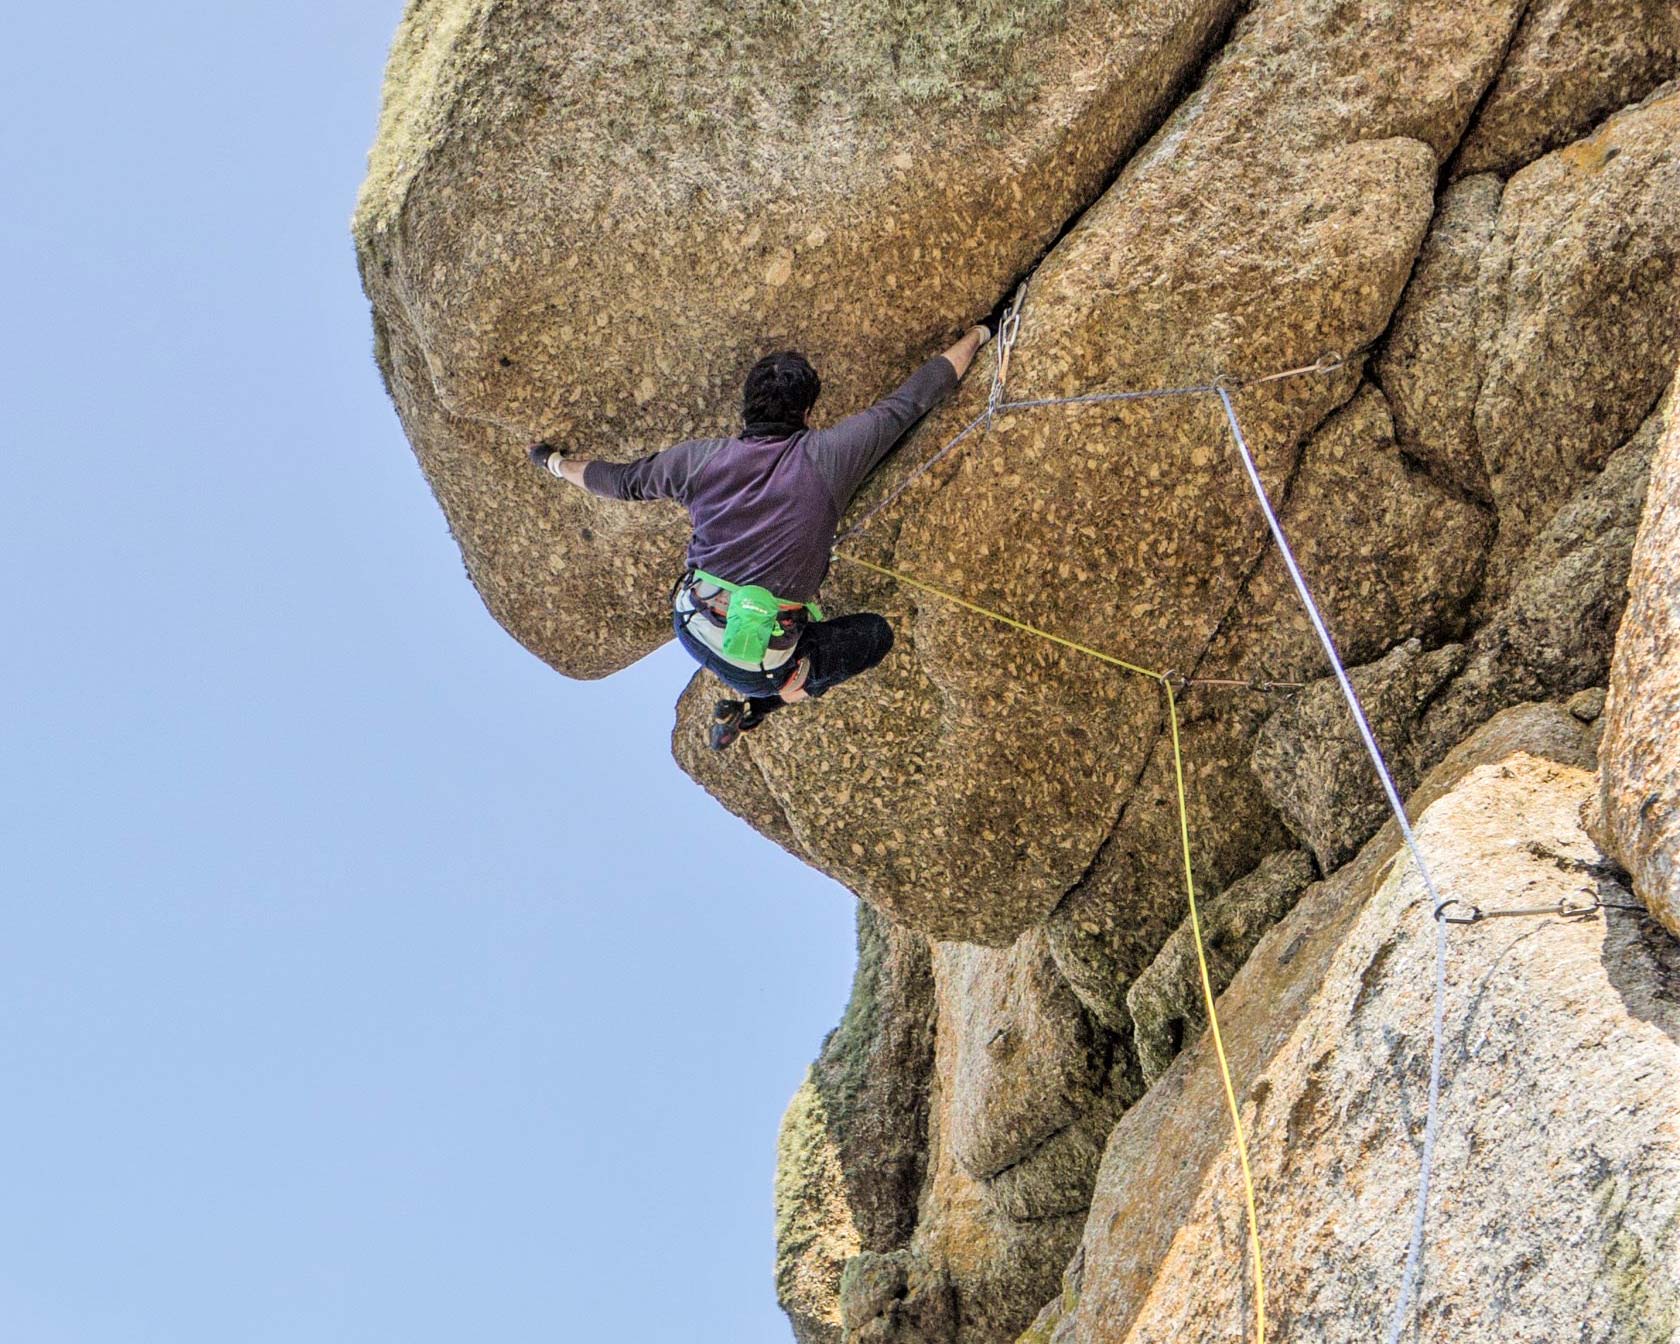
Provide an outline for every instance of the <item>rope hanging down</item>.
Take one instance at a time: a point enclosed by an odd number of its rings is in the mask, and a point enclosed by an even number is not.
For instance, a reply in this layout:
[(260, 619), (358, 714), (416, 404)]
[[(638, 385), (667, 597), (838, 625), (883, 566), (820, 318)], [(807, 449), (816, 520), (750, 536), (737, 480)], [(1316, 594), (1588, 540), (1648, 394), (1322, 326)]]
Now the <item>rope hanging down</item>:
[(1201, 929), (1190, 850), (1188, 814), (1174, 685), (1189, 684), (1179, 674), (1146, 668), (972, 602), (942, 588), (861, 558), (834, 552), (836, 558), (930, 594), (1005, 625), (1158, 683), (1164, 694), (1169, 725), (1186, 892), (1203, 995), (1223, 1087), (1234, 1130), (1243, 1183), (1255, 1285), (1256, 1344), (1265, 1344), (1265, 1301), (1263, 1264), (1259, 1240), (1256, 1196), (1238, 1101), (1221, 1033)]
[[(1446, 927), (1441, 900), (1387, 766), (1334, 643), (1267, 496), (1230, 397), (1233, 390), (1308, 374), (1332, 373), (1346, 362), (1341, 355), (1328, 355), (1312, 364), (1242, 381), (1219, 377), (1211, 384), (1003, 402), (1005, 367), (1015, 331), (1010, 330), (1008, 343), (1002, 346), (987, 409), (963, 428), (836, 541), (836, 547), (860, 533), (879, 514), (974, 431), (1002, 411), (1195, 395), (1217, 395), (1248, 480), (1315, 632), (1329, 660), (1435, 914), (1434, 986), (1428, 1099), (1418, 1193), (1399, 1296), (1384, 1341), (1396, 1344), (1411, 1309), (1421, 1263), (1434, 1155), (1439, 1129), (1439, 1101), (1444, 1035)], [(939, 587), (836, 549), (833, 556), (937, 596), (987, 618), (1160, 683), (1167, 701), (1189, 910), (1212, 1038), (1233, 1123), (1244, 1188), (1255, 1277), (1256, 1344), (1265, 1344), (1264, 1280), (1253, 1182), (1239, 1110), (1218, 1022), (1195, 897), (1174, 685), (1194, 685), (1178, 674), (1155, 672), (976, 604)], [(1210, 680), (1210, 684), (1260, 687), (1271, 683)], [(1019, 294), (1008, 315), (1018, 320)]]
[[(1413, 832), (1394, 782), (1334, 643), (1299, 568), (1263, 486), (1226, 387), (1217, 389), (1236, 448), (1269, 528), (1320, 643), (1325, 650), (1407, 848), (1429, 897), (1432, 911), (1438, 912), (1443, 904)], [(1438, 1135), (1440, 1081), (1444, 1039), (1446, 928), (1444, 920), (1434, 918), (1435, 933), (1432, 1039), (1425, 1131), (1420, 1162), (1419, 1188), (1398, 1301), (1389, 1323), (1385, 1344), (1397, 1344), (1411, 1307), (1421, 1261), (1434, 1154)]]

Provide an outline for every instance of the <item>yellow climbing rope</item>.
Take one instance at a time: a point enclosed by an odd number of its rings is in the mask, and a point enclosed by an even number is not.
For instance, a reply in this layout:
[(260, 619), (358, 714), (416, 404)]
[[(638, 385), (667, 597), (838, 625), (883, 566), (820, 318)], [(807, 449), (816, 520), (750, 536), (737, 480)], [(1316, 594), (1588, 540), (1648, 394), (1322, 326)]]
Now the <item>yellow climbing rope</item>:
[(932, 595), (984, 617), (1049, 642), (1157, 682), (1165, 693), (1172, 751), (1184, 873), (1194, 943), (1210, 1031), (1234, 1131), (1244, 1191), (1255, 1284), (1255, 1344), (1265, 1344), (1265, 1298), (1263, 1264), (1258, 1231), (1257, 1203), (1238, 1101), (1220, 1029), (1197, 906), (1189, 837), (1189, 823), (1173, 676), (1134, 664), (1098, 649), (1058, 635), (966, 599), (943, 588), (867, 560), (835, 551), (833, 557)]
[(1265, 1293), (1255, 1194), (1239, 1107), (1218, 1021), (1200, 925), (1191, 861), (1188, 820), (1176, 704), (1171, 681), (1163, 676), (1162, 683), (1167, 699), (1186, 886), (1194, 941), (1211, 1035), (1232, 1120), (1243, 1183), (1255, 1280), (1256, 1342), (1265, 1344)]
[[(1265, 1289), (1255, 1190), (1238, 1100), (1219, 1024), (1197, 906), (1189, 839), (1189, 823), (1174, 686), (1203, 684), (1261, 690), (1295, 684), (1209, 678), (1205, 683), (1149, 669), (975, 603), (943, 588), (879, 564), (834, 549), (833, 557), (932, 595), (981, 616), (1160, 684), (1165, 694), (1170, 733), (1188, 908), (1210, 1032), (1233, 1127), (1243, 1186), (1254, 1275), (1255, 1344), (1265, 1344)], [(1144, 399), (1215, 396), (1221, 400), (1242, 453), (1247, 455), (1230, 401), (1229, 391), (1307, 375), (1326, 375), (1340, 370), (1350, 357), (1329, 352), (1312, 363), (1257, 377), (1233, 378), (1221, 375), (1204, 384), (1089, 393), (1069, 396), (1005, 400), (1009, 355), (1018, 331), (1025, 284), (1009, 306), (1000, 333), (1000, 347), (987, 408), (960, 429), (836, 540), (836, 548), (857, 536), (950, 453), (999, 413), (1052, 407), (1106, 404)], [(1262, 509), (1271, 514), (1261, 490)], [(1405, 1292), (1397, 1317), (1405, 1312)], [(1288, 550), (1279, 532), (1279, 545)]]
[(944, 589), (858, 557), (835, 551), (833, 557), (872, 571), (906, 585), (923, 590), (977, 614), (1144, 677), (1161, 680), (1163, 675), (1088, 646), (1065, 638), (974, 603)]

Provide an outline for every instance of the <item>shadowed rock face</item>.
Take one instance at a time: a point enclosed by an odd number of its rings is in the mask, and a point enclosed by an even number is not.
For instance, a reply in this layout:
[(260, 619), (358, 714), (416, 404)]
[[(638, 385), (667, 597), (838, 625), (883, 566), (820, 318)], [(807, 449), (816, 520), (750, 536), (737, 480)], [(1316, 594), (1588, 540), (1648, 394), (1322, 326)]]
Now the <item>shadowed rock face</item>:
[[(1151, 1085), (1162, 1075), (1186, 1042), (1195, 1040), (1207, 1028), (1207, 1016), (1191, 921), (1187, 920), (1172, 935), (1152, 963), (1130, 986), (1125, 1000), (1135, 1028), (1134, 1041), (1144, 1079)], [(1202, 914), (1204, 952), (1214, 993), (1221, 993), (1267, 929), (1285, 914), (1315, 877), (1313, 863), (1304, 851), (1295, 850), (1269, 855), (1251, 872), (1213, 899)]]
[(916, 1200), (925, 1173), (929, 1092), (934, 1044), (933, 983), (926, 941), (859, 904), (858, 967), (844, 1020), (828, 1040), (785, 1116), (779, 1142), (776, 1197), (777, 1293), (802, 1344), (826, 1344), (840, 1339), (839, 1291), (844, 1266), (859, 1253), (890, 1253), (906, 1245), (914, 1228)]
[(1376, 365), (1377, 376), (1388, 398), (1401, 449), (1433, 474), (1478, 500), (1490, 503), (1492, 498), (1473, 423), (1482, 370), (1482, 322), (1477, 277), (1497, 222), (1503, 182), (1491, 174), (1464, 179), (1441, 193), (1432, 227)]
[(1492, 561), (1489, 596), (1500, 596), (1527, 543), (1653, 410), (1680, 352), (1675, 316), (1680, 300), (1680, 167), (1673, 148), (1680, 135), (1680, 86), (1659, 88), (1645, 103), (1613, 115), (1588, 136), (1524, 168), (1508, 181), (1479, 282), (1490, 334), (1474, 427), (1499, 515), (1500, 537)]
[[(1389, 806), (1337, 681), (1327, 678), (1317, 682), (1266, 722), (1256, 737), (1252, 765), (1268, 796), (1293, 834), (1310, 848), (1321, 872), (1332, 872), (1352, 857), (1389, 815)], [(1377, 662), (1354, 670), (1349, 676), (1401, 797), (1410, 793), (1417, 780), (1409, 765), (1411, 734), (1426, 704), (1465, 663), (1463, 646), (1449, 645), (1426, 655), (1417, 641), (1408, 641)]]
[[(1276, 0), (908, 7), (687, 3), (645, 11), (504, 0), (427, 0), (404, 20), (355, 231), (383, 375), (490, 612), (531, 650), (571, 676), (610, 673), (669, 637), (665, 598), (687, 530), (674, 508), (600, 502), (533, 474), (519, 449), (538, 434), (615, 461), (732, 425), (740, 374), (767, 348), (804, 347), (825, 374), (822, 420), (876, 396), (1034, 268), (1008, 391), (1025, 399), (1261, 374), (1356, 350), (1338, 369), (1241, 389), (1235, 403), (1264, 480), (1395, 769), (1462, 894), (1529, 882), (1548, 892), (1606, 871), (1575, 822), (1606, 683), (1602, 842), (1654, 909), (1672, 911), (1674, 583), (1672, 425), (1655, 407), (1680, 355), (1680, 166), (1674, 6), (1649, 0)], [(777, 1166), (778, 1291), (802, 1344), (997, 1344), (1241, 1336), (1241, 1224), (1187, 920), (1175, 773), (1160, 690), (841, 561), (824, 605), (889, 615), (899, 642), (882, 668), (714, 755), (701, 746), (714, 683), (698, 675), (679, 702), (673, 749), (685, 771), (756, 828), (866, 900), (853, 1002), (788, 1112)], [(1204, 396), (1003, 414), (878, 517), (850, 551), (1149, 667), (1197, 678), (1308, 683), (1300, 692), (1194, 685), (1179, 702), (1190, 845), (1213, 978), (1272, 1207), (1278, 1339), (1370, 1339), (1390, 1294), (1416, 1161), (1392, 1136), (1414, 1102), (1428, 1033), (1423, 941), (1373, 778), (1234, 456), (1217, 400)], [(1494, 973), (1454, 981), (1469, 1092), (1500, 1096), (1441, 1206), (1446, 1260), (1426, 1285), (1421, 1339), (1664, 1338), (1676, 1315), (1673, 1208), (1634, 1200), (1616, 1172), (1675, 1186), (1645, 1135), (1677, 1123), (1640, 1081), (1636, 1119), (1609, 1108), (1607, 1077), (1643, 1070), (1674, 1094), (1662, 1004), (1680, 993), (1670, 944), (1603, 923), (1529, 941), (1478, 925), (1461, 940)], [(857, 519), (985, 405), (990, 355), (865, 488)], [(1550, 1120), (1578, 1092), (1605, 1138), (1583, 1159)], [(1562, 1172), (1558, 1193), (1537, 1191), (1504, 1150)], [(1548, 1291), (1531, 1269), (1562, 1257), (1587, 1277)], [(1543, 1059), (1541, 1079), (1498, 1060)]]
[(1595, 833), (1611, 855), (1631, 874), (1633, 889), (1671, 932), (1680, 937), (1680, 576), (1680, 390), (1671, 390), (1666, 407), (1667, 427), (1651, 465), (1648, 500), (1632, 555), (1628, 605), (1620, 627), (1610, 674), (1600, 784), (1600, 810)]
[(1625, 602), (1635, 533), (1645, 499), (1651, 460), (1665, 417), (1653, 415), (1548, 523), (1528, 548), (1513, 575), (1510, 590), (1471, 637), (1464, 669), (1425, 711), (1421, 726), (1408, 730), (1412, 769), (1427, 769), (1493, 711), (1535, 697), (1560, 697), (1607, 682), (1613, 645)]

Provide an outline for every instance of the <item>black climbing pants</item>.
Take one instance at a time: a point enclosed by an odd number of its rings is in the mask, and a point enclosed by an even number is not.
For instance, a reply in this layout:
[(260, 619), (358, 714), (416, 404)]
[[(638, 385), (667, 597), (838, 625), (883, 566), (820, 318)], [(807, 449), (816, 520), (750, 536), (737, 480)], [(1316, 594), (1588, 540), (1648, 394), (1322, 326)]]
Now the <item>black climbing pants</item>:
[[(811, 696), (819, 696), (839, 684), (876, 666), (891, 649), (894, 637), (888, 620), (873, 613), (860, 613), (807, 624), (802, 631), (791, 659), (768, 674), (737, 667), (723, 660), (687, 632), (680, 614), (673, 620), (677, 637), (689, 654), (729, 686), (756, 702), (774, 698), (779, 705), (779, 689), (803, 658), (811, 661), (803, 689)], [(763, 712), (770, 707), (754, 705)]]

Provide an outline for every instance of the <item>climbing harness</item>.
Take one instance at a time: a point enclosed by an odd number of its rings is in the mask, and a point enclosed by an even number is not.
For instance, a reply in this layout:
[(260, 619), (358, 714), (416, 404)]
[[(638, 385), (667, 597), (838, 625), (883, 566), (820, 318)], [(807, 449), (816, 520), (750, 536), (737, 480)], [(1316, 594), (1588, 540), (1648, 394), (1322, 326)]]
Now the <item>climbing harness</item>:
[(721, 650), (725, 657), (746, 664), (761, 663), (771, 641), (781, 631), (780, 618), (781, 608), (774, 595), (768, 590), (756, 585), (743, 585), (731, 593)]
[[(731, 595), (732, 600), (735, 594), (747, 592), (768, 593), (766, 589), (752, 585), (739, 585), (723, 579), (709, 572), (696, 568), (690, 571), (693, 578), (712, 585)], [(781, 599), (771, 595), (770, 601), (776, 603), (779, 610), (803, 609), (811, 619), (820, 622), (824, 617), (820, 607), (815, 601), (800, 602)]]
[[(685, 631), (733, 665), (769, 674), (791, 659), (798, 635), (797, 625), (805, 619), (823, 620), (821, 608), (814, 601), (804, 603), (781, 600), (762, 586), (734, 584), (704, 570), (692, 569), (679, 578), (673, 589), (673, 604)], [(711, 585), (717, 592), (709, 596), (696, 591), (699, 584)], [(693, 625), (697, 617), (703, 622), (697, 634)]]

